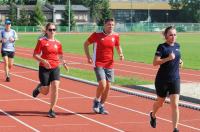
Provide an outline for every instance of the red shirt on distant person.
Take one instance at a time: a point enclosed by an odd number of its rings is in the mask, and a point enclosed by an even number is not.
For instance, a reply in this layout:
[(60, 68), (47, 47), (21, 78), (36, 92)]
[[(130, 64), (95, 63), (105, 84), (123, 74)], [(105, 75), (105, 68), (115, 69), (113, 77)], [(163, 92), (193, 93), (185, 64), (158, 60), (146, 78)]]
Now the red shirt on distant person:
[(95, 67), (114, 68), (113, 67), (114, 58), (113, 60), (114, 49), (114, 46), (119, 46), (119, 35), (117, 33), (113, 33), (110, 35), (108, 35), (103, 32), (98, 32), (100, 33), (95, 32), (88, 38), (88, 42), (93, 43), (94, 43), (94, 52), (93, 59)]
[[(59, 64), (60, 63), (59, 60), (59, 56), (57, 55), (61, 55), (63, 54), (62, 49), (62, 47), (60, 42), (56, 40), (49, 40), (45, 37), (43, 37), (39, 39), (36, 47), (34, 51), (34, 54), (42, 54), (41, 57), (42, 58), (48, 61), (51, 66), (51, 69), (56, 68)], [(41, 63), (39, 65), (44, 67), (43, 63), (39, 62)]]

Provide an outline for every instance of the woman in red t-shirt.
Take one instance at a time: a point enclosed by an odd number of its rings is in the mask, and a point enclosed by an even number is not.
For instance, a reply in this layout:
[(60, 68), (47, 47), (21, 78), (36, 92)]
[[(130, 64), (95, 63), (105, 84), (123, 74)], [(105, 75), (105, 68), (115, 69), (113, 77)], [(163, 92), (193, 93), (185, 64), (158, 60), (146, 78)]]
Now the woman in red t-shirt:
[(45, 32), (45, 36), (40, 38), (38, 41), (34, 51), (33, 56), (38, 62), (39, 60), (39, 78), (40, 82), (33, 92), (33, 97), (37, 97), (39, 93), (46, 95), (49, 93), (49, 88), (51, 88), (51, 100), (50, 109), (48, 113), (48, 116), (55, 119), (56, 115), (54, 111), (54, 106), (56, 105), (58, 94), (58, 90), (60, 83), (60, 70), (59, 66), (60, 62), (61, 62), (66, 70), (68, 70), (68, 68), (63, 58), (63, 54), (62, 47), (61, 43), (54, 38), (54, 37), (56, 33), (56, 28), (55, 24), (51, 23), (49, 23), (46, 25)]

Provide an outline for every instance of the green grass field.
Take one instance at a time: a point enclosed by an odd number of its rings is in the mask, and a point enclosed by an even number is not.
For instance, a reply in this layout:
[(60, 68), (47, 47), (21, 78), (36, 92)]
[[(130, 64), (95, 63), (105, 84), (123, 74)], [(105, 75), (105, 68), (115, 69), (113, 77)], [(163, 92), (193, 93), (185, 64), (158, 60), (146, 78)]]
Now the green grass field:
[[(164, 42), (164, 40), (163, 36), (159, 33), (138, 33), (139, 34), (135, 33), (131, 34), (121, 34), (121, 43), (125, 57), (126, 60), (141, 62), (148, 63), (148, 64), (152, 63), (153, 56), (158, 44)], [(178, 33), (177, 40), (180, 43), (181, 47), (182, 58), (184, 62), (184, 68), (186, 68), (200, 70), (200, 57), (198, 51), (199, 53), (200, 46), (199, 41), (200, 43), (200, 33)], [(83, 44), (84, 42), (87, 38), (89, 34), (60, 34), (55, 37), (63, 44), (63, 49), (66, 53), (67, 52), (79, 54), (84, 54), (83, 48)], [(36, 34), (19, 34), (19, 39), (16, 43), (16, 46), (34, 48), (38, 37), (40, 35)]]

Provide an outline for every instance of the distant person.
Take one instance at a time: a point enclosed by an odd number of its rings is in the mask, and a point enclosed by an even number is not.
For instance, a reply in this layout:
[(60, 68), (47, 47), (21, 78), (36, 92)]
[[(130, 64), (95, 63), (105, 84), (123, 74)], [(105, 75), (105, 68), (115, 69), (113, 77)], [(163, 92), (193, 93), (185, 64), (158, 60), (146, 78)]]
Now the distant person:
[[(91, 34), (84, 44), (84, 50), (89, 64), (93, 63), (94, 67), (94, 72), (95, 72), (98, 83), (98, 87), (96, 91), (96, 96), (93, 103), (93, 108), (94, 112), (101, 114), (108, 114), (108, 111), (106, 111), (104, 105), (106, 100), (111, 86), (111, 82), (115, 81), (114, 80), (114, 71), (113, 67), (114, 59), (114, 47), (116, 47), (118, 53), (120, 58), (120, 60), (124, 60), (124, 55), (123, 55), (119, 40), (119, 35), (113, 31), (115, 24), (114, 19), (106, 19), (104, 22), (104, 27), (102, 32), (95, 32)], [(89, 45), (93, 43), (93, 52), (94, 50), (93, 58), (91, 58), (89, 51)]]
[(16, 33), (15, 30), (11, 29), (11, 21), (10, 19), (6, 19), (5, 22), (5, 30), (4, 28), (1, 32), (0, 30), (0, 40), (2, 44), (1, 49), (1, 54), (3, 58), (5, 74), (6, 81), (9, 82), (11, 81), (10, 76), (10, 71), (12, 67), (14, 62), (15, 48), (15, 42), (18, 38)]
[(153, 62), (154, 67), (155, 66), (159, 65), (160, 66), (157, 73), (155, 81), (155, 86), (156, 90), (157, 98), (154, 104), (153, 105), (153, 109), (151, 113), (150, 111), (150, 123), (151, 127), (156, 128), (156, 114), (160, 107), (161, 108), (164, 103), (167, 96), (169, 94), (171, 108), (172, 110), (172, 116), (173, 132), (179, 132), (178, 128), (179, 116), (179, 107), (178, 102), (179, 104), (180, 88), (180, 80), (179, 69), (180, 65), (182, 67), (183, 62), (181, 59), (180, 46), (176, 41), (176, 29), (172, 26), (168, 26), (165, 30), (163, 34), (165, 38), (165, 42), (161, 44), (158, 45)]
[(68, 70), (67, 64), (63, 58), (63, 52), (61, 43), (57, 40), (55, 38), (56, 31), (56, 27), (55, 24), (51, 23), (48, 23), (46, 26), (45, 31), (46, 35), (45, 36), (40, 38), (38, 41), (34, 51), (33, 56), (36, 60), (40, 62), (39, 65), (39, 78), (40, 82), (36, 88), (34, 89), (33, 94), (32, 92), (33, 97), (37, 97), (39, 93), (46, 95), (49, 93), (49, 89), (51, 88), (51, 98), (50, 109), (48, 113), (48, 115), (50, 118), (54, 118), (56, 117), (56, 113), (54, 112), (54, 108), (57, 102), (58, 94), (58, 90), (60, 86), (60, 67), (59, 69), (60, 62), (61, 62), (66, 70)]

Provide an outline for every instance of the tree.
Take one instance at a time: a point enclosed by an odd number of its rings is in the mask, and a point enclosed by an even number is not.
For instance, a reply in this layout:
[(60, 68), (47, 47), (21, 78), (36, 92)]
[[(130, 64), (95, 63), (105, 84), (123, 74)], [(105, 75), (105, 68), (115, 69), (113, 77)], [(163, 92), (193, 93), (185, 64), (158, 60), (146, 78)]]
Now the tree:
[(109, 1), (107, 0), (103, 0), (102, 5), (102, 9), (100, 9), (101, 11), (100, 12), (102, 13), (99, 14), (98, 23), (99, 26), (103, 26), (105, 18), (106, 19), (107, 18), (111, 18), (112, 17), (112, 13), (110, 9), (109, 10), (110, 5), (109, 7)]
[(35, 7), (34, 11), (31, 16), (31, 25), (34, 26), (38, 26), (39, 25), (40, 26), (45, 24), (46, 20), (46, 17), (45, 19), (44, 14), (42, 10), (42, 6), (40, 2), (38, 0), (37, 3)]
[(31, 25), (30, 24), (30, 19), (29, 15), (25, 9), (25, 7), (22, 7), (21, 11), (20, 9), (20, 20), (19, 18), (18, 23), (19, 27), (20, 25), (25, 26)]
[(180, 13), (178, 15), (179, 19), (183, 22), (198, 22), (196, 23), (200, 22), (200, 1), (198, 0), (170, 0), (169, 3), (171, 5), (172, 9), (175, 9), (180, 11)]
[(16, 25), (17, 23), (17, 8), (15, 4), (11, 2), (10, 5), (9, 15), (8, 16), (11, 21), (12, 21), (12, 25)]
[[(66, 4), (65, 8), (65, 12), (63, 14), (63, 20), (62, 20), (60, 25), (65, 26), (69, 26), (69, 4), (68, 5), (69, 0)], [(72, 29), (75, 25), (74, 13), (73, 12), (71, 7), (70, 5), (70, 29)], [(71, 6), (71, 2), (70, 4)]]

